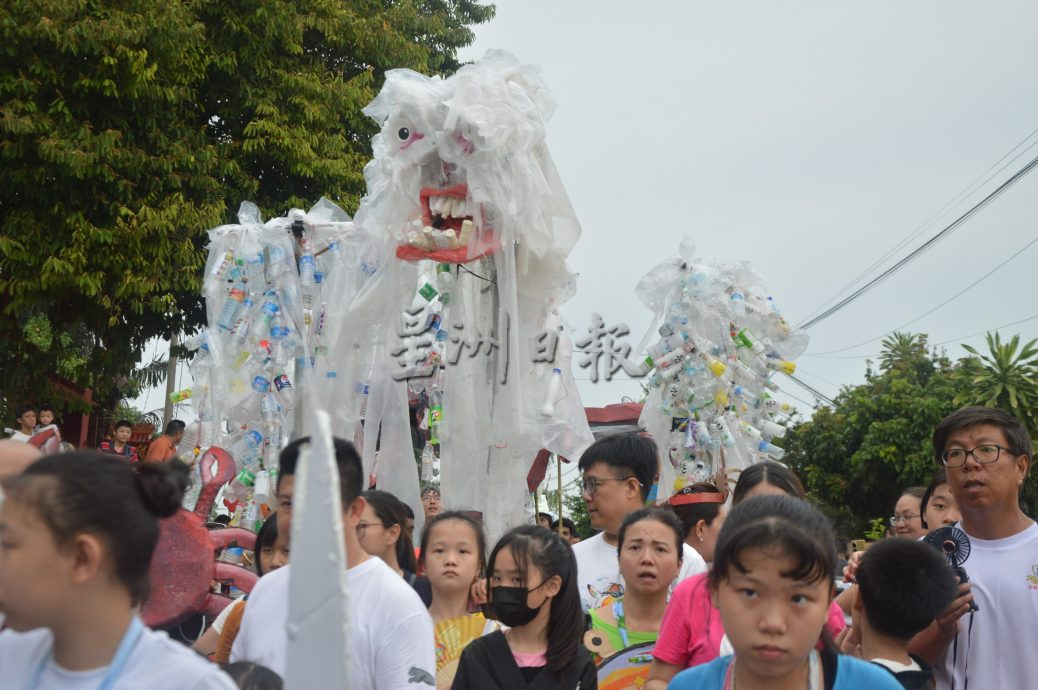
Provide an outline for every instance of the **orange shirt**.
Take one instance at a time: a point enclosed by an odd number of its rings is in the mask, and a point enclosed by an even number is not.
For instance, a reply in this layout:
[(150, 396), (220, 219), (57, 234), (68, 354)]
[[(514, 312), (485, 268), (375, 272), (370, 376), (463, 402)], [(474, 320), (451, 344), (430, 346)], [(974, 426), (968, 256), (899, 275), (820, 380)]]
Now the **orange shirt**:
[(172, 442), (169, 436), (162, 434), (150, 443), (145, 457), (145, 461), (151, 461), (162, 462), (167, 461), (176, 456), (176, 447)]

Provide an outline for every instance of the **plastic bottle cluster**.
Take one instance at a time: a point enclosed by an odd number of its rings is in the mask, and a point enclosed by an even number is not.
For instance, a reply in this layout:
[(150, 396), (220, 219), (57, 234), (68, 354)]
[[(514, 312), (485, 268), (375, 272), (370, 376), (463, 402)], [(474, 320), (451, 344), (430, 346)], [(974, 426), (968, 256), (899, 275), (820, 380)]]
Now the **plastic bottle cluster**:
[(175, 403), (191, 398), (197, 418), (186, 431), (185, 440), (198, 451), (213, 445), (226, 449), (235, 461), (235, 477), (224, 490), (223, 498), (235, 511), (234, 521), (255, 530), (272, 507), (272, 488), (276, 483), (279, 454), (295, 426), (300, 372), (315, 365), (315, 359), (323, 353), (321, 339), (328, 317), (322, 290), (325, 279), (338, 261), (336, 238), (343, 230), (337, 223), (315, 227), (299, 209), (261, 225), (257, 208), (243, 203), (239, 225), (222, 226), (209, 232), (212, 240), (203, 291), (206, 299), (209, 327), (188, 341), (187, 347), (196, 351), (191, 366), (193, 387), (170, 395)]
[(669, 457), (678, 474), (675, 490), (689, 483), (711, 480), (722, 461), (726, 467), (742, 467), (766, 459), (781, 460), (786, 452), (775, 441), (785, 436), (784, 420), (795, 410), (775, 398), (777, 373), (793, 374), (796, 366), (793, 360), (806, 349), (807, 336), (793, 328), (783, 317), (771, 298), (761, 290), (759, 277), (745, 264), (708, 264), (693, 261), (691, 244), (684, 244), (679, 268), (663, 272), (665, 282), (644, 279), (639, 292), (656, 294), (655, 304), (659, 305), (659, 339), (649, 346), (644, 363), (652, 369), (647, 383), (660, 394), (648, 397), (655, 405), (653, 412), (670, 420)]

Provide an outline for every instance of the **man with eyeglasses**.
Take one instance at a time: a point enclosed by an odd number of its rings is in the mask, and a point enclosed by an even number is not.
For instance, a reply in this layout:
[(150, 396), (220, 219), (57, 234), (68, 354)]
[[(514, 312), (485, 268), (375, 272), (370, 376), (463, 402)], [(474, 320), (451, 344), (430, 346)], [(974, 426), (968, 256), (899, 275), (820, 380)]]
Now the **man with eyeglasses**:
[[(975, 688), (1032, 688), (1038, 675), (1038, 655), (1026, 651), (1038, 623), (1038, 525), (1020, 509), (1019, 494), (1029, 470), (1033, 446), (1024, 424), (1004, 411), (982, 407), (968, 407), (953, 413), (939, 423), (932, 439), (937, 460), (946, 469), (950, 489), (959, 506), (962, 520), (956, 525), (968, 535), (972, 547), (964, 566), (971, 582), (960, 585), (960, 595), (929, 629), (913, 639), (912, 649), (934, 664), (938, 688), (964, 688), (971, 679)], [(976, 601), (977, 611), (971, 611), (971, 602)]]
[[(604, 437), (593, 444), (581, 455), (578, 466), (582, 474), (582, 497), (587, 506), (592, 527), (602, 531), (572, 546), (578, 565), (578, 584), (583, 611), (599, 607), (607, 597), (623, 595), (624, 583), (619, 570), (618, 547), (618, 533), (625, 515), (645, 507), (651, 488), (658, 474), (658, 456), (656, 444), (649, 438), (635, 432)], [(675, 583), (689, 576), (706, 571), (707, 567), (702, 557), (691, 546), (683, 545), (683, 557), (681, 567)]]

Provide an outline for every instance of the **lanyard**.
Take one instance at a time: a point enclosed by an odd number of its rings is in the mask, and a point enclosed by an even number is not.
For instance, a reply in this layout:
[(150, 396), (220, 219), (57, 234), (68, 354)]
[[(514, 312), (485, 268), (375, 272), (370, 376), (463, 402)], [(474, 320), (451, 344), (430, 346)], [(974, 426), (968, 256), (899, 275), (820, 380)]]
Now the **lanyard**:
[[(108, 670), (97, 690), (112, 690), (116, 681), (124, 669), (129, 659), (131, 651), (143, 633), (144, 627), (139, 618), (134, 616), (116, 651)], [(37, 690), (45, 669), (52, 659), (53, 653), (53, 644), (39, 664), (32, 677), (28, 686), (28, 690)]]
[(623, 648), (625, 649), (631, 646), (629, 642), (625, 621), (623, 603), (622, 597), (618, 597), (613, 604), (613, 612), (616, 619), (617, 628), (623, 644)]
[[(813, 649), (809, 658), (809, 673), (807, 690), (819, 690), (824, 687), (824, 680), (820, 664), (818, 651)], [(728, 666), (722, 690), (734, 690), (734, 669), (736, 659), (733, 657)]]

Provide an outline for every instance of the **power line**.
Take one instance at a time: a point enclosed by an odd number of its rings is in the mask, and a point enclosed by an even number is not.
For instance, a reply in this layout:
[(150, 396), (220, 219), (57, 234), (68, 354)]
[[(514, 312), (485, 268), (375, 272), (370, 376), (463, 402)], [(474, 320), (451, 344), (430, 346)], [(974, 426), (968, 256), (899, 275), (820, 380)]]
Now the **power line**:
[(983, 186), (1017, 160), (1038, 143), (1037, 139), (997, 170), (991, 172), (1037, 133), (1038, 129), (1035, 129), (962, 190), (958, 194), (922, 223), (909, 235), (904, 238), (856, 276), (824, 303), (808, 315), (810, 319), (874, 270), (885, 261), (913, 240), (935, 222), (967, 197)]
[(801, 329), (807, 329), (831, 316), (875, 287), (932, 247), (938, 242), (963, 224), (1025, 176), (1038, 165), (1038, 157), (1036, 157), (969, 210), (913, 251), (892, 266), (845, 298), (819, 315), (797, 326)]
[(841, 353), (881, 339), (892, 333), (899, 331), (915, 323), (945, 306), (989, 277), (1016, 258), (1025, 251), (1038, 242), (1037, 236), (1020, 249), (976, 280), (944, 301), (920, 315), (890, 330), (879, 336), (842, 348), (813, 354), (818, 355), (825, 355)]
[[(994, 331), (997, 331), (1034, 320), (1038, 318), (1038, 313), (1037, 314), (1015, 321), (997, 326), (987, 328), (983, 330), (931, 344), (933, 346), (938, 346), (961, 342), (968, 339)], [(837, 355), (807, 354), (801, 355), (805, 357), (814, 357), (828, 359), (874, 359), (879, 357), (881, 353), (875, 353), (864, 355)]]
[(835, 407), (835, 402), (815, 388), (798, 378), (790, 374), (784, 374), (790, 379), (819, 399), (828, 404)]

